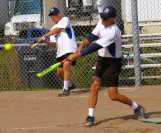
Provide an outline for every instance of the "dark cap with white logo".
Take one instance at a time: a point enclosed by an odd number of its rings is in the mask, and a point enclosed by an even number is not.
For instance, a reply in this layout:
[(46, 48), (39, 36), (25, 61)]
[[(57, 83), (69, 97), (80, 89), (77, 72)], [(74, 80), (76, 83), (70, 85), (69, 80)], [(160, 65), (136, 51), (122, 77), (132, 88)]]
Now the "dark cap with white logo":
[(112, 6), (108, 6), (104, 8), (102, 13), (100, 13), (101, 18), (104, 19), (115, 18), (117, 16), (117, 12), (115, 8)]
[(60, 10), (58, 8), (54, 7), (52, 7), (49, 12), (49, 16), (54, 16), (59, 14), (60, 12)]

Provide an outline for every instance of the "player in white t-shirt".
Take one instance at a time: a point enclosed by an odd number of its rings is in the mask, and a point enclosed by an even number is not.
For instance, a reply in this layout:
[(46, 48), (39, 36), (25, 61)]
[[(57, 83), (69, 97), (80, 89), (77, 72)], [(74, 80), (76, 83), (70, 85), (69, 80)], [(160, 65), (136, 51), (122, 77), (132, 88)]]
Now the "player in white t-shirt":
[[(68, 17), (64, 17), (63, 15), (58, 8), (54, 7), (50, 9), (50, 11), (49, 15), (55, 24), (48, 33), (41, 38), (40, 38), (39, 42), (47, 40), (47, 38), (50, 38), (50, 42), (56, 43), (57, 45), (57, 53), (56, 58), (57, 62), (59, 62), (63, 60), (71, 54), (75, 52), (77, 48), (77, 44), (75, 38), (74, 32), (70, 21)], [(63, 79), (64, 79), (64, 83), (63, 90), (58, 96), (67, 96), (70, 94), (70, 90), (73, 88), (73, 84), (71, 81), (71, 64), (68, 62), (66, 62), (62, 67), (57, 70), (57, 74)], [(76, 63), (74, 62), (72, 65), (73, 65)]]
[[(122, 46), (121, 32), (117, 25), (115, 23), (116, 14), (116, 10), (115, 8), (111, 6), (107, 6), (107, 7), (103, 9), (102, 13), (100, 14), (101, 18), (101, 22), (100, 20), (97, 25), (93, 31), (86, 39), (81, 42), (78, 50), (79, 52), (69, 56), (66, 60), (71, 62), (82, 56), (84, 56), (98, 50), (98, 54), (96, 68), (95, 73), (93, 77), (93, 81), (90, 90), (88, 115), (86, 120), (88, 126), (92, 126), (94, 123), (94, 116), (95, 108), (97, 103), (98, 95), (98, 90), (99, 90), (101, 86), (101, 82), (104, 76), (106, 77), (106, 82), (105, 84), (108, 88), (108, 94), (111, 99), (111, 100), (118, 101), (125, 104), (129, 105), (134, 111), (135, 115), (139, 118), (145, 117), (144, 112), (144, 108), (140, 105), (123, 95), (118, 92), (118, 83), (122, 65), (122, 59), (121, 44)], [(85, 49), (81, 49), (87, 45), (88, 45)]]

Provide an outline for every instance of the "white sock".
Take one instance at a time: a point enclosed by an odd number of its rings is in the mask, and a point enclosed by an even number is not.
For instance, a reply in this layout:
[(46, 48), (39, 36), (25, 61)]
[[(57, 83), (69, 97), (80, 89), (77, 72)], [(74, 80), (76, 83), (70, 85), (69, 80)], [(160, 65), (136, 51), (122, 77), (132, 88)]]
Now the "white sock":
[(88, 116), (94, 117), (95, 108), (89, 108), (88, 111)]
[(132, 105), (131, 106), (134, 111), (138, 106), (139, 105), (135, 102), (132, 102)]
[(63, 89), (66, 90), (68, 90), (69, 85), (69, 81), (68, 80), (64, 80), (64, 85)]

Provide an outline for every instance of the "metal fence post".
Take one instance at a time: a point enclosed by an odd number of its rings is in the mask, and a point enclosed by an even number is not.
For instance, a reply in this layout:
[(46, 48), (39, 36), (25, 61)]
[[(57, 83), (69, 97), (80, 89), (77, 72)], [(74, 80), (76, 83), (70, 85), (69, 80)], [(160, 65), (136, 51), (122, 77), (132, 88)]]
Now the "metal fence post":
[(134, 61), (135, 77), (135, 86), (140, 86), (141, 84), (141, 74), (140, 59), (140, 50), (139, 41), (140, 43), (139, 36), (139, 28), (138, 15), (138, 11), (137, 0), (131, 0), (131, 4), (132, 18), (132, 23), (133, 39), (134, 55)]

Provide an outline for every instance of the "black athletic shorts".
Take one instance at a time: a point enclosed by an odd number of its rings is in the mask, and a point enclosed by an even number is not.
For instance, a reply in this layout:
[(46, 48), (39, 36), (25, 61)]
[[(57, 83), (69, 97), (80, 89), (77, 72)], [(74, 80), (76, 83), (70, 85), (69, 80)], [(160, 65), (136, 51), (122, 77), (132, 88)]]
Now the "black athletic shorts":
[[(60, 62), (67, 58), (70, 54), (74, 54), (73, 53), (69, 53), (67, 54), (66, 54), (62, 56), (57, 58), (56, 61), (56, 62)], [(76, 61), (74, 61), (73, 63), (72, 61), (72, 66), (76, 65)]]
[(119, 76), (121, 71), (122, 63), (122, 59), (120, 58), (112, 58), (102, 57), (98, 56), (96, 65), (96, 69), (94, 75), (95, 76), (100, 79), (101, 79), (102, 82), (103, 82), (102, 80), (104, 80), (104, 85), (110, 87), (117, 87), (119, 83)]

